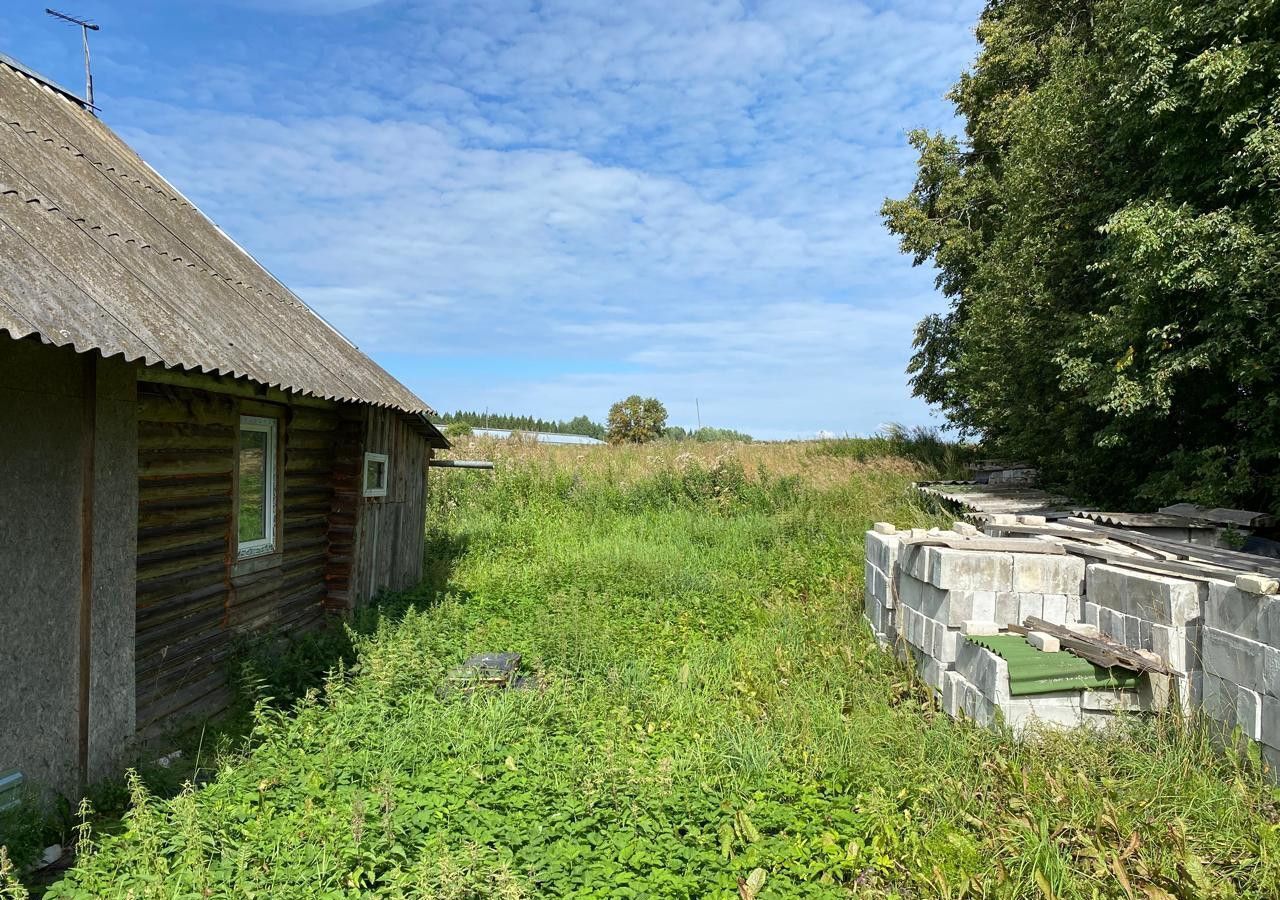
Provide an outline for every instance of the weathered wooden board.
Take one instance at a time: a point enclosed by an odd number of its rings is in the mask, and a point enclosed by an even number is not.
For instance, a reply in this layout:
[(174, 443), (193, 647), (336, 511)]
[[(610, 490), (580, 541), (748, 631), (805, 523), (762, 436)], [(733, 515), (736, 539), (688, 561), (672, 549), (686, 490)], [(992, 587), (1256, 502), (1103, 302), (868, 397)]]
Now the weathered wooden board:
[[(354, 482), (350, 487), (358, 508), (350, 556), (352, 562), (345, 586), (346, 599), (353, 607), (369, 600), (382, 591), (404, 589), (417, 583), (422, 578), (425, 528), (427, 472), (431, 451), (426, 439), (404, 416), (392, 410), (367, 407), (363, 423), (363, 433)], [(361, 467), (364, 452), (386, 453), (390, 459), (386, 497), (362, 497)]]

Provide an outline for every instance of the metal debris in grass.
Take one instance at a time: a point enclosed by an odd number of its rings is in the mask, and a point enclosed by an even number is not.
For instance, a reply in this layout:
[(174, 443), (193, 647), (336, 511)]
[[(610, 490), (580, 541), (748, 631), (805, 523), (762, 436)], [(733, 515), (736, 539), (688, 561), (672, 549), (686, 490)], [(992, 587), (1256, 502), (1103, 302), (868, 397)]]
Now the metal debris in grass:
[(539, 684), (535, 675), (519, 673), (522, 656), (514, 652), (491, 652), (472, 655), (462, 664), (450, 670), (438, 692), (441, 698), (458, 695), (471, 695), (478, 691), (501, 690), (524, 690), (536, 688)]

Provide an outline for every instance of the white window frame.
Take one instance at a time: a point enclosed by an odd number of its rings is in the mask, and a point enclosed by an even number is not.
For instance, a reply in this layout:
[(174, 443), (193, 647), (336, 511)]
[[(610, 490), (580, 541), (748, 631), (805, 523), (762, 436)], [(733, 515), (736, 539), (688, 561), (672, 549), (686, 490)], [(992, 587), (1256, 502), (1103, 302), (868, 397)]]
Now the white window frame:
[[(390, 474), (389, 461), (389, 454), (379, 453), (365, 452), (362, 470), (362, 497), (385, 497), (387, 493)], [(373, 461), (382, 462), (383, 482), (381, 486), (369, 487), (368, 480), (369, 463)]]
[[(239, 433), (252, 432), (265, 434), (267, 438), (264, 456), (263, 498), (265, 537), (257, 540), (238, 542), (238, 560), (270, 554), (276, 550), (276, 522), (278, 446), (278, 420), (268, 417), (240, 415)], [(240, 506), (239, 495), (239, 448), (236, 456), (237, 480), (236, 526), (238, 538)]]

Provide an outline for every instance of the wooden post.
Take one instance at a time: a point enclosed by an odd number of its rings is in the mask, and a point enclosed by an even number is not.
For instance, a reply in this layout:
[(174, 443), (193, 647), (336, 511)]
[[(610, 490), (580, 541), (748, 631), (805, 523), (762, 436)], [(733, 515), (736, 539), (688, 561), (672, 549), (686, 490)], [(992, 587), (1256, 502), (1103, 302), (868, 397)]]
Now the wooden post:
[(82, 788), (88, 785), (89, 777), (89, 748), (91, 663), (93, 580), (94, 512), (96, 432), (97, 370), (96, 354), (85, 354), (82, 384), (82, 431), (81, 590), (79, 616), (79, 643), (78, 666), (79, 694), (79, 745), (78, 749), (79, 779)]

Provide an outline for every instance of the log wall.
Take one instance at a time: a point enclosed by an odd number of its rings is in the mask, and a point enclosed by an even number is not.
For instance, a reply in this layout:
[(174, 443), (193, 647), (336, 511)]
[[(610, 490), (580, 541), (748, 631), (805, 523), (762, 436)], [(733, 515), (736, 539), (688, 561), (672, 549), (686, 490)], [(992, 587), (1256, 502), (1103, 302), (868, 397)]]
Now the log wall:
[[(339, 405), (278, 394), (275, 403), (181, 385), (140, 381), (138, 391), (138, 477), (139, 491), (136, 634), (137, 718), (139, 731), (153, 734), (178, 719), (220, 713), (232, 698), (224, 664), (237, 636), (284, 630), (294, 632), (318, 625), (326, 602), (335, 465), (344, 414)], [(277, 553), (237, 563), (234, 505), (234, 474), (240, 414), (279, 414), (283, 460)]]

